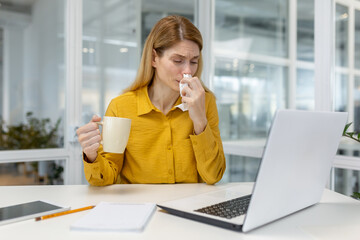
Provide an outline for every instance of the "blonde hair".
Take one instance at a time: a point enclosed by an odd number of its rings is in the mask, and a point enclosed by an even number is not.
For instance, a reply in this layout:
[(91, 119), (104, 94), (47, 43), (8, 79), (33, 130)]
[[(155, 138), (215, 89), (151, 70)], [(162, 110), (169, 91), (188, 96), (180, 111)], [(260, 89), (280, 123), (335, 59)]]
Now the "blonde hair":
[[(161, 58), (163, 52), (177, 43), (183, 40), (189, 40), (194, 42), (199, 46), (200, 54), (198, 61), (198, 67), (194, 76), (200, 78), (202, 71), (203, 64), (201, 51), (203, 46), (203, 40), (200, 31), (186, 18), (181, 16), (174, 15), (163, 18), (156, 23), (152, 29), (146, 40), (143, 51), (139, 68), (134, 82), (122, 92), (134, 91), (150, 84), (153, 79), (155, 72), (154, 68), (152, 66), (152, 60), (153, 48)], [(210, 92), (208, 88), (200, 80), (206, 92)]]

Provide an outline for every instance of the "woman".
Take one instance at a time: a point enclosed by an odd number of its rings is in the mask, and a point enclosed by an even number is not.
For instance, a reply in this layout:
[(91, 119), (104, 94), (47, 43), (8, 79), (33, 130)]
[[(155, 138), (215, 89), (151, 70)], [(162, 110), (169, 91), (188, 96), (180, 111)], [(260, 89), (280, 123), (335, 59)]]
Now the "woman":
[[(198, 29), (186, 18), (179, 16), (169, 16), (162, 19), (154, 26), (147, 39), (144, 47), (141, 61), (135, 81), (123, 94), (113, 99), (109, 105), (105, 115), (128, 118), (132, 119), (131, 130), (125, 154), (104, 153), (100, 144), (101, 136), (96, 122), (102, 119), (95, 115), (90, 122), (77, 130), (78, 138), (83, 150), (85, 176), (90, 184), (99, 186), (117, 183), (184, 183), (205, 182), (210, 185), (220, 181), (225, 170), (225, 160), (218, 125), (218, 115), (214, 96), (203, 84), (200, 80), (202, 69), (202, 38)], [(183, 102), (189, 111), (183, 111), (176, 106)], [(179, 94), (179, 83), (188, 84), (181, 90), (182, 98)], [(183, 74), (188, 74), (194, 77), (183, 78)]]

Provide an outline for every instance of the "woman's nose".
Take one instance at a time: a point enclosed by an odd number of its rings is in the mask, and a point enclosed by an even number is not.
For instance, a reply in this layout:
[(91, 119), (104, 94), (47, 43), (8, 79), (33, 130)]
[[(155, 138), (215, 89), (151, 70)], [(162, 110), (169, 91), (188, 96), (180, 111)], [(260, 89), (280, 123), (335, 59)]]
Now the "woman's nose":
[(191, 76), (192, 73), (190, 63), (186, 63), (184, 66), (182, 73), (183, 74), (190, 74)]

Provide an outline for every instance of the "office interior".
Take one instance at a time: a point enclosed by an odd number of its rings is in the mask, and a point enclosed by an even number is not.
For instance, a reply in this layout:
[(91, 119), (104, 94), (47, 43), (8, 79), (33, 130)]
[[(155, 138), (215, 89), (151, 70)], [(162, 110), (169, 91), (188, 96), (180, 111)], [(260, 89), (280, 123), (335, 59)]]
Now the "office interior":
[[(153, 25), (164, 16), (176, 14), (189, 18), (200, 30), (204, 39), (204, 68), (202, 80), (216, 95), (220, 121), (219, 125), (226, 155), (227, 169), (221, 182), (254, 182), (261, 159), (261, 155), (275, 111), (280, 108), (309, 110), (344, 111), (349, 112), (350, 129), (358, 132), (360, 128), (360, 0), (181, 0), (0, 0), (0, 185), (87, 184), (83, 174), (81, 148), (76, 138), (76, 128), (88, 122), (95, 113), (102, 117), (110, 101), (132, 82), (135, 77), (145, 39)], [(329, 188), (346, 195), (359, 191), (360, 169), (360, 143), (342, 138), (328, 184)], [(332, 57), (329, 65), (324, 67), (315, 63), (326, 52)], [(327, 23), (315, 30), (315, 18), (326, 19), (325, 13), (330, 13)], [(317, 71), (326, 72), (329, 76), (326, 80), (315, 77)], [(329, 34), (328, 44), (322, 43), (324, 31)], [(329, 94), (322, 94), (316, 89), (329, 89)], [(317, 47), (326, 48), (317, 52)], [(322, 3), (322, 8), (315, 6)]]

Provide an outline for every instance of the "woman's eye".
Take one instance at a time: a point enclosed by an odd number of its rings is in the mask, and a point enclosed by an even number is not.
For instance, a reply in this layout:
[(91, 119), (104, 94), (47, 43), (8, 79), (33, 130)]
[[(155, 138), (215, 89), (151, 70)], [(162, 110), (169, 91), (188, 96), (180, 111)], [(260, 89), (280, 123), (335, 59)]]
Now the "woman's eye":
[(198, 62), (192, 61), (191, 64), (198, 64)]
[(176, 63), (181, 63), (183, 61), (179, 60), (172, 60)]

